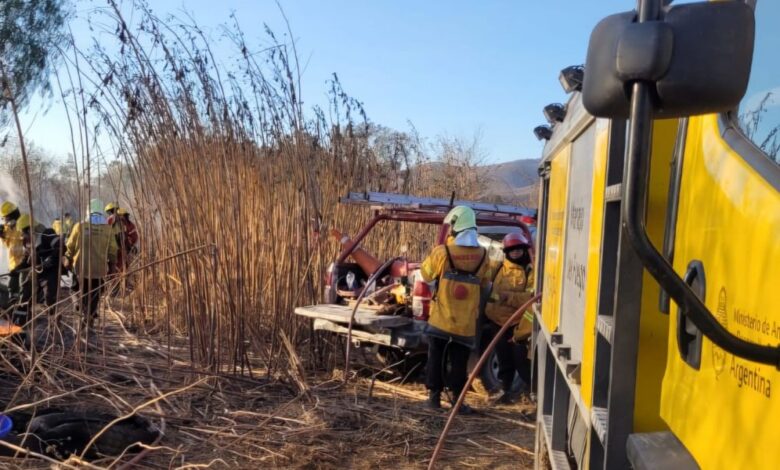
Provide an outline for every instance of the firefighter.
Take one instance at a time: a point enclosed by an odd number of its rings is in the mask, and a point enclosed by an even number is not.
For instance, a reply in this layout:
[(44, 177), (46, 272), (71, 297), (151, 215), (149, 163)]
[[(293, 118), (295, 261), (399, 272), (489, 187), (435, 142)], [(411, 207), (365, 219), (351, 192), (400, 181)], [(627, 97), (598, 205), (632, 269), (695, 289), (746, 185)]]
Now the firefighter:
[[(20, 266), (29, 269), (32, 265), (31, 251), (35, 248), (36, 285), (36, 289), (43, 289), (44, 295), (43, 301), (48, 308), (56, 304), (59, 285), (60, 251), (60, 238), (52, 228), (47, 228), (37, 223), (34, 231), (31, 226), (31, 217), (27, 214), (22, 214), (17, 223), (17, 229), (22, 232), (25, 251), (25, 258)], [(22, 302), (27, 302), (31, 300), (33, 288), (31, 270), (27, 269), (22, 276)], [(51, 309), (50, 314), (55, 313)]]
[(98, 314), (98, 306), (105, 278), (110, 270), (114, 270), (118, 248), (112, 229), (103, 213), (103, 203), (97, 199), (93, 199), (87, 209), (89, 215), (83, 222), (79, 222), (74, 225), (66, 244), (66, 252), (67, 264), (72, 267), (79, 281), (81, 308), (84, 316), (82, 321), (92, 327)]
[[(445, 224), (449, 224), (451, 237), (446, 244), (435, 247), (421, 265), (421, 275), (426, 282), (437, 281), (437, 290), (432, 302), (430, 317), (425, 330), (428, 341), (427, 387), (429, 391), (428, 406), (435, 409), (441, 407), (441, 394), (446, 384), (452, 394), (450, 401), (454, 404), (466, 383), (468, 360), (477, 338), (477, 321), (482, 288), (490, 279), (490, 266), (486, 250), (478, 244), (476, 217), (473, 210), (464, 206), (457, 206), (444, 219)], [(473, 410), (464, 403), (460, 411), (467, 414)]]
[(73, 220), (70, 212), (65, 212), (64, 217), (62, 223), (62, 231), (61, 235), (65, 238), (68, 237), (73, 227)]
[(104, 211), (106, 215), (109, 219), (109, 224), (112, 224), (114, 220), (114, 217), (118, 208), (118, 204), (111, 202), (105, 206)]
[(130, 214), (124, 208), (117, 208), (114, 223), (117, 233), (116, 237), (119, 249), (118, 253), (117, 268), (120, 272), (124, 271), (129, 263), (129, 257), (137, 251), (136, 245), (138, 241), (138, 234), (135, 225), (130, 219)]
[(51, 228), (58, 235), (62, 235), (62, 223), (61, 219), (58, 217), (53, 220)]
[(8, 285), (11, 296), (20, 296), (20, 275), (22, 268), (19, 267), (24, 257), (24, 251), (22, 234), (16, 227), (17, 221), (22, 216), (17, 206), (9, 201), (4, 201), (0, 207), (0, 217), (2, 217), (2, 224), (0, 224), (0, 239), (5, 247), (7, 252), (9, 272), (9, 281)]
[[(68, 239), (73, 227), (73, 220), (70, 212), (64, 212), (61, 224), (61, 228), (60, 232), (57, 232), (63, 243)], [(70, 280), (70, 287), (72, 291), (78, 290), (78, 282), (76, 277), (72, 270), (65, 268), (62, 273), (65, 276)]]
[[(494, 275), (489, 298), (485, 308), (486, 317), (490, 320), (488, 324), (489, 338), (492, 339), (520, 306), (533, 296), (529, 288), (533, 283), (533, 276), (530, 251), (531, 243), (523, 233), (514, 232), (506, 235), (503, 240), (504, 261)], [(508, 329), (499, 340), (495, 349), (499, 366), (498, 376), (501, 382), (502, 390), (493, 399), (503, 403), (510, 403), (512, 399), (512, 387), (516, 372), (523, 381), (526, 388), (530, 386), (531, 364), (528, 354), (527, 340), (531, 333), (533, 316), (530, 312), (525, 312), (522, 318)]]
[(117, 203), (110, 202), (105, 206), (104, 211), (106, 215), (108, 220), (108, 224), (111, 226), (114, 233), (117, 234), (119, 233), (119, 228), (117, 225), (117, 212), (119, 208)]

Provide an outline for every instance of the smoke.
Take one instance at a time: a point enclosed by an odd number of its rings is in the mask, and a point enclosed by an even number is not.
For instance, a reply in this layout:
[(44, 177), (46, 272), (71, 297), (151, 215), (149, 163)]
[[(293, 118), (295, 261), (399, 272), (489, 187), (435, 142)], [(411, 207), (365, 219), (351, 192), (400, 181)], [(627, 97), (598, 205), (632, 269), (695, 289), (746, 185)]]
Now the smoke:
[(11, 201), (16, 204), (24, 199), (22, 191), (20, 189), (9, 175), (2, 171), (0, 171), (0, 201)]

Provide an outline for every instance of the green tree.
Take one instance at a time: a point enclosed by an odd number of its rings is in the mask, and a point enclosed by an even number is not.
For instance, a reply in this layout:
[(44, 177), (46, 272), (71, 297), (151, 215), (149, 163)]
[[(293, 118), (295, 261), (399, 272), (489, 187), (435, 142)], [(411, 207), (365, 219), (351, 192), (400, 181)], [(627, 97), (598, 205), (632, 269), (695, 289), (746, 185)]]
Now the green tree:
[(53, 63), (53, 49), (63, 36), (63, 28), (65, 21), (65, 0), (0, 0), (0, 90), (0, 124), (6, 124), (13, 99), (16, 108), (21, 108), (28, 102), (31, 95), (38, 89), (48, 90), (48, 79)]

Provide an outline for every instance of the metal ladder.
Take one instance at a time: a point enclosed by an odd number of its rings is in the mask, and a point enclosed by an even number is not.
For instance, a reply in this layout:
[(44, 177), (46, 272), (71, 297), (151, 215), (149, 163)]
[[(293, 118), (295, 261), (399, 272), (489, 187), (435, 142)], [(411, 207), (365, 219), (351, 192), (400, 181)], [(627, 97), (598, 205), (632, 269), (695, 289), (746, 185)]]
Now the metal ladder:
[(388, 208), (412, 210), (427, 210), (447, 212), (454, 206), (467, 206), (477, 212), (494, 213), (499, 213), (520, 216), (535, 216), (536, 210), (504, 204), (498, 204), (461, 200), (423, 197), (401, 194), (374, 192), (351, 192), (339, 199), (341, 204), (363, 205), (378, 208)]

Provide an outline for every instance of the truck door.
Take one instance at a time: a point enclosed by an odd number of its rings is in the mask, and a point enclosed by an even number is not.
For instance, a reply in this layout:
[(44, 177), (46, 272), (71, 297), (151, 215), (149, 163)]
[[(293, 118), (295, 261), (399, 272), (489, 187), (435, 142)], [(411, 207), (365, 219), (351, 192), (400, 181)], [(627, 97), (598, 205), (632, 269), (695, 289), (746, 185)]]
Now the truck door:
[[(725, 115), (708, 115), (689, 118), (679, 185), (678, 211), (673, 232), (673, 267), (693, 288), (722, 325), (741, 338), (764, 345), (777, 345), (780, 341), (780, 170), (778, 163), (780, 120), (780, 70), (776, 58), (780, 40), (777, 25), (780, 20), (780, 3), (760, 0), (756, 8), (756, 43), (749, 86), (739, 110)], [(777, 448), (778, 425), (780, 419), (780, 374), (776, 367), (754, 363), (727, 353), (702, 336), (673, 302), (669, 309), (668, 357), (661, 399), (661, 415), (702, 468), (779, 468), (780, 458)]]

